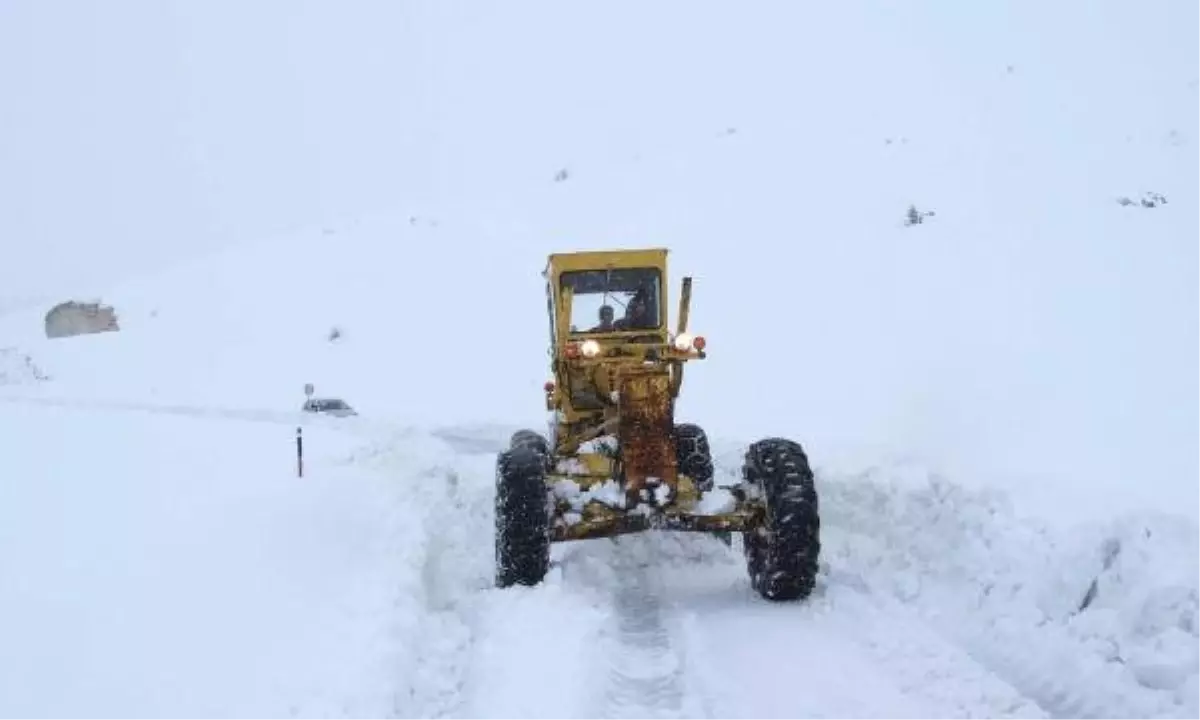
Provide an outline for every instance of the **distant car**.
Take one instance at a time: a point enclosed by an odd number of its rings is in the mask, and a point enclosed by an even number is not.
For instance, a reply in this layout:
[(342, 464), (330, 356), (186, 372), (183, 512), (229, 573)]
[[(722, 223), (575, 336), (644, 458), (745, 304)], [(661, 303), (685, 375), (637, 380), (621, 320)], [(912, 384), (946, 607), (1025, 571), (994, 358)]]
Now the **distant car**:
[(356, 416), (357, 412), (344, 401), (336, 398), (314, 398), (306, 401), (302, 408), (303, 411), (330, 415), (338, 417)]

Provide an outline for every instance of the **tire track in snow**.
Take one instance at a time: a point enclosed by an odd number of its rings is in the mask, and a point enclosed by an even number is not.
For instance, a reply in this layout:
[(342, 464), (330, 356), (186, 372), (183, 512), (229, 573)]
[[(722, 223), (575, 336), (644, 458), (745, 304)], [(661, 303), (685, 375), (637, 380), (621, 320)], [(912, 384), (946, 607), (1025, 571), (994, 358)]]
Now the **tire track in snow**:
[(728, 548), (706, 538), (654, 532), (621, 536), (617, 539), (588, 541), (573, 548), (563, 562), (564, 581), (601, 598), (610, 616), (599, 634), (601, 681), (591, 695), (597, 709), (588, 717), (606, 720), (713, 720), (716, 715), (705, 684), (720, 682), (719, 676), (697, 676), (705, 667), (692, 665), (688, 650), (688, 613), (680, 611), (667, 584), (668, 570), (681, 563), (691, 571), (704, 573), (713, 552), (724, 553)]
[(618, 577), (620, 584), (614, 595), (614, 606), (617, 616), (616, 631), (607, 637), (609, 667), (604, 718), (639, 717), (683, 717), (684, 690), (682, 658), (678, 656), (664, 620), (662, 603), (643, 564), (632, 564), (625, 567)]
[[(581, 590), (607, 608), (608, 620), (596, 627), (590, 641), (602, 649), (602, 660), (596, 669), (605, 677), (586, 715), (613, 718), (638, 717), (668, 718), (694, 716), (685, 709), (686, 691), (683, 675), (683, 663), (661, 597), (661, 588), (646, 563), (646, 538), (627, 537), (610, 540), (586, 541), (556, 548), (554, 554), (563, 556), (554, 565), (542, 589), (515, 588), (493, 592), (512, 600), (523, 594), (541, 595), (554, 584), (553, 577), (560, 572), (566, 589)], [(466, 429), (439, 429), (433, 434), (461, 455), (484, 455), (489, 461), (504, 447), (500, 431), (495, 431), (496, 438)], [(490, 498), (492, 478), (479, 472), (478, 483), (486, 483)]]

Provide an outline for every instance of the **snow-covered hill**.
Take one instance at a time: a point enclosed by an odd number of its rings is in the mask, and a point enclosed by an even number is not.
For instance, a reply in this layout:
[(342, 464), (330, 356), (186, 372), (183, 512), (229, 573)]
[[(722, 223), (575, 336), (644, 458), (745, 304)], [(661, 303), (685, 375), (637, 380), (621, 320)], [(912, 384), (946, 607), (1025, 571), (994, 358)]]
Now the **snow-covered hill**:
[[(254, 3), (129, 2), (77, 9), (69, 23), (49, 5), (22, 0), (0, 6), (0, 96), (6, 99), (0, 158), (0, 207), (7, 207), (0, 299), (0, 715), (799, 716), (1196, 716), (1198, 699), (1198, 346), (1197, 7), (1179, 3), (832, 4), (612, 3), (593, 9), (552, 3)], [(556, 547), (552, 577), (539, 589), (492, 589), (492, 461), (515, 427), (541, 427), (546, 330), (540, 273), (548, 251), (639, 245), (671, 247), (674, 278), (696, 276), (692, 324), (709, 339), (710, 358), (689, 371), (680, 413), (720, 440), (722, 474), (735, 474), (744, 443), (771, 433), (803, 441), (819, 471), (825, 554), (819, 591), (808, 603), (768, 607), (749, 592), (738, 553), (706, 538), (650, 536)], [(41, 315), (66, 296), (112, 303), (121, 332), (47, 341)], [(357, 407), (360, 417), (327, 423), (297, 413), (306, 382)], [(294, 435), (305, 427), (307, 474), (295, 478)], [(905, 225), (910, 204), (925, 221)]]

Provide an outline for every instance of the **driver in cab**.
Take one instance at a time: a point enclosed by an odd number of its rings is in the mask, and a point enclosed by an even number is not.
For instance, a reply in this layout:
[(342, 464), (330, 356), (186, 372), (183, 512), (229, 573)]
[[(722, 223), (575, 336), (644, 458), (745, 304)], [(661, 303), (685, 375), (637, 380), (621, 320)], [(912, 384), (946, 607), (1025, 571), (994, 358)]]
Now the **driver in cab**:
[(605, 304), (600, 307), (599, 314), (600, 324), (590, 329), (589, 332), (611, 332), (614, 328), (614, 310), (612, 306)]
[(644, 290), (639, 290), (629, 302), (626, 308), (625, 316), (613, 324), (613, 330), (651, 329), (657, 326), (656, 320), (649, 311), (649, 304)]

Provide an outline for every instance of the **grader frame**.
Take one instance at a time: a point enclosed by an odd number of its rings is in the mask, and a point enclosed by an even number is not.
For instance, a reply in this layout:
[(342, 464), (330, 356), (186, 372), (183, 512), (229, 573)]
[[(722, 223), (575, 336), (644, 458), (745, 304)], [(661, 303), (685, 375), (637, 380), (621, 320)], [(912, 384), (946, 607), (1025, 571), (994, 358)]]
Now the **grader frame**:
[[(731, 545), (730, 533), (741, 533), (751, 583), (766, 599), (783, 600), (807, 597), (814, 587), (820, 545), (816, 495), (812, 472), (802, 446), (780, 437), (761, 440), (747, 448), (740, 483), (714, 488), (714, 468), (707, 438), (700, 426), (676, 422), (675, 409), (687, 363), (707, 358), (705, 338), (688, 333), (692, 277), (683, 277), (675, 330), (669, 329), (666, 248), (552, 253), (544, 270), (550, 337), (550, 368), (554, 379), (545, 384), (545, 406), (551, 415), (547, 434), (518, 430), (497, 460), (496, 525), (497, 585), (538, 584), (548, 571), (550, 544), (662, 529), (715, 534)], [(600, 295), (598, 325), (581, 329), (580, 299), (594, 300)], [(614, 321), (615, 309), (608, 305), (610, 295), (627, 309), (624, 318)]]
[[(688, 334), (692, 277), (682, 278), (676, 329), (670, 332), (667, 311), (669, 301), (666, 248), (645, 249), (551, 254), (544, 272), (551, 323), (553, 381), (546, 384), (546, 408), (553, 414), (550, 434), (553, 462), (546, 479), (551, 486), (567, 481), (586, 491), (599, 484), (617, 481), (626, 506), (594, 500), (584, 506), (577, 520), (562, 512), (551, 526), (551, 540), (559, 541), (609, 536), (653, 529), (711, 532), (743, 531), (755, 518), (752, 507), (714, 515), (693, 512), (700, 495), (697, 479), (678, 472), (674, 404), (681, 391), (685, 363), (706, 358), (706, 340)], [(577, 273), (635, 271), (643, 274), (644, 287), (652, 296), (652, 325), (638, 328), (589, 331), (572, 328), (576, 290), (566, 279)]]

